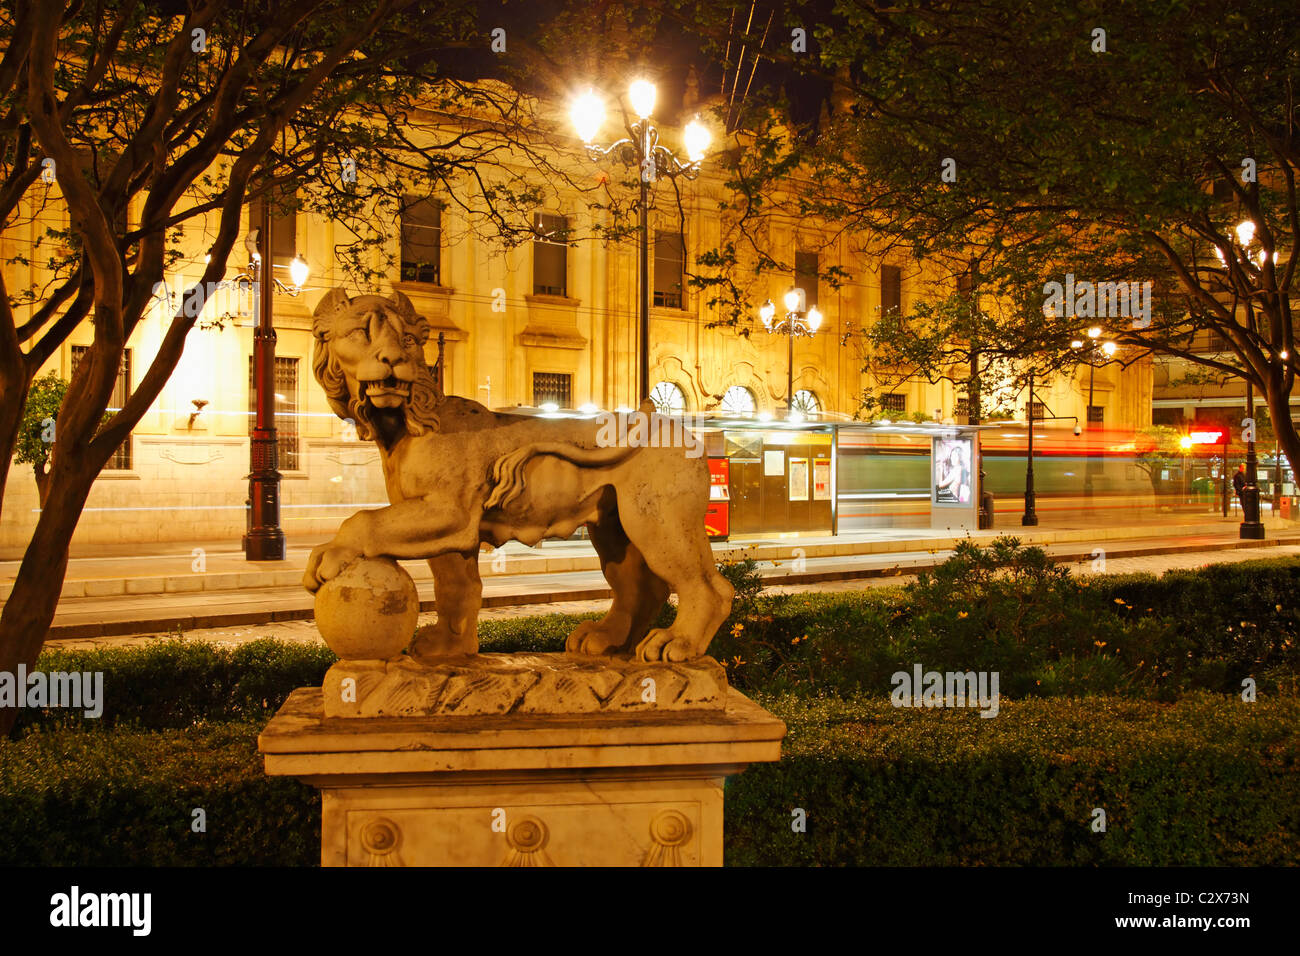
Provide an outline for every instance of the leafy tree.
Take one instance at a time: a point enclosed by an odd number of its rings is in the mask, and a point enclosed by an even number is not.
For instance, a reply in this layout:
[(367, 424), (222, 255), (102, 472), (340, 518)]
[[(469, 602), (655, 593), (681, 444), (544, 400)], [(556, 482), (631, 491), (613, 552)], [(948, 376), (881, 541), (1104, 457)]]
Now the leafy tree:
[[(17, 445), (33, 377), (83, 321), (93, 329), (93, 343), (74, 373), (56, 420), (57, 441), (45, 470), (44, 508), (0, 617), (0, 672), (34, 663), (53, 616), (67, 565), (69, 542), (96, 475), (156, 399), (177, 363), (200, 306), (223, 278), (241, 237), (244, 205), (254, 199), (313, 209), (333, 219), (342, 237), (336, 257), (361, 282), (388, 272), (380, 251), (406, 197), (435, 195), (462, 206), (471, 223), (508, 244), (530, 239), (541, 183), (567, 182), (566, 172), (551, 164), (555, 144), (534, 99), (507, 84), (480, 81), (493, 75), (492, 24), (481, 26), (471, 0), (103, 0), (94, 4), (18, 0), (0, 9), (0, 222), (8, 235), (33, 237), (9, 262), (39, 266), (40, 283), (27, 287), (0, 271), (0, 450), (8, 461)], [(127, 340), (158, 302), (155, 289), (178, 258), (183, 235), (211, 244), (200, 280), (179, 297), (156, 354), (125, 403), (104, 421)], [(12, 726), (14, 710), (0, 711), (0, 733)]]
[(56, 437), (55, 422), (69, 384), (54, 371), (33, 380), (29, 391), (17, 437), (13, 459), (16, 464), (32, 464), (41, 506), (45, 504), (48, 492), (48, 466), (51, 450)]
[[(754, 25), (707, 4), (677, 4), (719, 50), (759, 50), (772, 97), (760, 108), (784, 110), (776, 119), (751, 123), (746, 148), (733, 153), (731, 174), (746, 207), (720, 249), (753, 247), (748, 260), (757, 269), (780, 258), (765, 240), (764, 225), (772, 216), (820, 218), (883, 249), (903, 248), (958, 280), (975, 272), (981, 305), (964, 329), (936, 298), (933, 328), (911, 322), (894, 337), (916, 334), (913, 357), (928, 345), (933, 357), (920, 364), (952, 370), (992, 352), (1014, 357), (1066, 354), (1085, 328), (1100, 323), (1130, 362), (1161, 353), (1252, 383), (1277, 424), (1278, 439), (1292, 463), (1300, 459), (1300, 437), (1289, 413), (1296, 358), (1291, 300), (1300, 232), (1296, 185), (1300, 129), (1300, 21), (1287, 6), (1261, 0), (1222, 5), (1202, 0), (1120, 5), (1068, 0), (993, 0), (978, 4), (904, 0), (844, 0), (786, 8), (785, 20), (808, 29), (808, 52), (794, 51), (788, 33)], [(1047, 284), (1069, 278), (1095, 293), (1101, 283), (1138, 283), (1139, 303), (1123, 315), (1117, 287), (1107, 290), (1104, 315), (1084, 296), (1051, 303)], [(1199, 346), (1210, 332), (1228, 345), (1219, 355)], [(821, 104), (799, 113), (799, 94)]]

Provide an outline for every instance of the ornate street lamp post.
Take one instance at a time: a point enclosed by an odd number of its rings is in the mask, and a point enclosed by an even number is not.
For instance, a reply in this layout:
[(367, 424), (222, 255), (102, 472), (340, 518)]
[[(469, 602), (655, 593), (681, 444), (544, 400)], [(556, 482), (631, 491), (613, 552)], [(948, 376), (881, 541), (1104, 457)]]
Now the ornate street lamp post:
[(578, 97), (572, 104), (571, 117), (575, 129), (585, 146), (590, 160), (597, 161), (614, 154), (628, 167), (639, 169), (638, 348), (638, 398), (644, 401), (650, 394), (649, 359), (649, 314), (651, 291), (649, 252), (648, 210), (651, 186), (661, 176), (696, 179), (711, 139), (710, 133), (697, 116), (684, 128), (684, 140), (689, 162), (682, 163), (672, 151), (659, 143), (659, 132), (651, 121), (657, 95), (654, 84), (643, 78), (631, 83), (627, 96), (636, 120), (624, 126), (628, 135), (603, 148), (593, 143), (605, 119), (604, 101), (592, 90)]
[[(1247, 442), (1245, 483), (1240, 493), (1243, 519), (1238, 530), (1240, 539), (1261, 540), (1265, 539), (1265, 529), (1260, 517), (1260, 491), (1257, 480), (1257, 471), (1258, 465), (1253, 431)], [(1254, 409), (1253, 384), (1248, 379), (1246, 389), (1246, 417), (1251, 420), (1253, 430), (1255, 413)]]
[[(1260, 517), (1260, 491), (1257, 478), (1258, 463), (1253, 431), (1254, 415), (1253, 383), (1247, 378), (1246, 385), (1246, 417), (1252, 422), (1252, 431), (1247, 441), (1245, 484), (1240, 493), (1243, 519), (1238, 530), (1240, 539), (1262, 540), (1265, 536), (1265, 530)], [(1249, 219), (1236, 225), (1235, 231), (1241, 259), (1250, 260), (1250, 246), (1254, 238), (1255, 224)], [(1261, 269), (1266, 264), (1268, 252), (1262, 249), (1257, 260)], [(1225, 445), (1224, 465), (1225, 482), (1227, 473), (1227, 458)], [(1216, 248), (1220, 262), (1225, 261), (1223, 251)]]
[(785, 334), (788, 340), (787, 385), (787, 420), (793, 409), (793, 342), (796, 336), (812, 337), (820, 327), (822, 316), (816, 306), (805, 311), (800, 309), (805, 301), (803, 289), (792, 288), (782, 297), (786, 310), (784, 317), (776, 319), (776, 308), (769, 298), (758, 310), (766, 332), (770, 334)]
[(250, 465), (247, 527), (243, 540), (246, 559), (252, 561), (284, 560), (285, 556), (285, 538), (280, 523), (280, 473), (278, 469), (278, 440), (275, 424), (275, 353), (276, 335), (273, 325), (272, 291), (298, 296), (309, 274), (307, 263), (297, 254), (289, 266), (293, 286), (287, 286), (274, 277), (270, 246), (271, 224), (270, 202), (264, 200), (261, 205), (261, 221), (246, 240), (251, 260), (249, 269), (258, 302), (253, 351), (253, 383), (255, 395), (255, 420), (250, 442)]
[(1039, 522), (1036, 510), (1036, 500), (1033, 465), (1034, 459), (1034, 426), (1035, 422), (1034, 395), (1034, 373), (1032, 368), (1029, 373), (1028, 384), (1028, 427), (1027, 450), (1026, 484), (1024, 496), (1024, 511), (1022, 517), (1022, 526), (1037, 526)]

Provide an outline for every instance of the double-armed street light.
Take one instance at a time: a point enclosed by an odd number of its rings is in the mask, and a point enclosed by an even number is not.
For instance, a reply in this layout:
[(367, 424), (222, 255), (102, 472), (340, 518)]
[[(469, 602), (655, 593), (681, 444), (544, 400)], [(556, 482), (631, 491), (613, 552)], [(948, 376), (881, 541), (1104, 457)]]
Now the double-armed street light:
[(572, 123), (591, 160), (598, 161), (613, 154), (626, 166), (639, 169), (639, 239), (638, 286), (639, 342), (638, 397), (642, 401), (650, 395), (649, 358), (649, 315), (651, 288), (649, 265), (649, 243), (648, 210), (651, 186), (660, 176), (681, 177), (692, 180), (697, 176), (711, 140), (710, 132), (697, 115), (683, 130), (683, 139), (688, 161), (683, 163), (671, 150), (659, 143), (659, 132), (651, 120), (657, 97), (656, 86), (646, 79), (638, 79), (629, 84), (627, 99), (636, 120), (629, 122), (624, 112), (624, 127), (627, 135), (606, 147), (596, 146), (594, 142), (605, 120), (605, 105), (601, 96), (592, 90), (574, 99), (571, 110)]
[(822, 316), (816, 306), (804, 310), (805, 294), (802, 289), (792, 288), (785, 293), (783, 300), (786, 311), (782, 318), (776, 318), (776, 308), (769, 298), (758, 311), (766, 332), (770, 334), (785, 334), (788, 340), (787, 385), (787, 420), (791, 417), (793, 409), (793, 340), (799, 336), (812, 337), (820, 327)]

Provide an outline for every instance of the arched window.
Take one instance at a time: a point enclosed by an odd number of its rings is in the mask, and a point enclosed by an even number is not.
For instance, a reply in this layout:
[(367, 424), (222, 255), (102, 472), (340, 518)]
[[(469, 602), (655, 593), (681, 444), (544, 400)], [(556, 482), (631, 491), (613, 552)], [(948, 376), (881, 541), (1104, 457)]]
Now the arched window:
[(752, 415), (756, 409), (756, 401), (752, 391), (745, 387), (737, 385), (729, 387), (723, 397), (720, 410), (724, 413), (734, 415)]
[(806, 417), (811, 417), (820, 413), (822, 408), (816, 395), (812, 391), (800, 389), (793, 394), (793, 410), (800, 413)]
[(686, 409), (686, 400), (683, 390), (677, 385), (668, 381), (660, 381), (651, 390), (650, 397), (655, 407), (656, 412), (662, 415), (682, 415)]

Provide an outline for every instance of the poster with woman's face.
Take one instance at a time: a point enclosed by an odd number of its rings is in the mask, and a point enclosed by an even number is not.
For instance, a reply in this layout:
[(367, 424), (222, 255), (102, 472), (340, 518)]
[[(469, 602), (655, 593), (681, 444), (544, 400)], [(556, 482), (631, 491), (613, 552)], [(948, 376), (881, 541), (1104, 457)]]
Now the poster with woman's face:
[(936, 442), (933, 466), (934, 499), (937, 504), (969, 504), (972, 494), (972, 441), (968, 439), (944, 439)]

